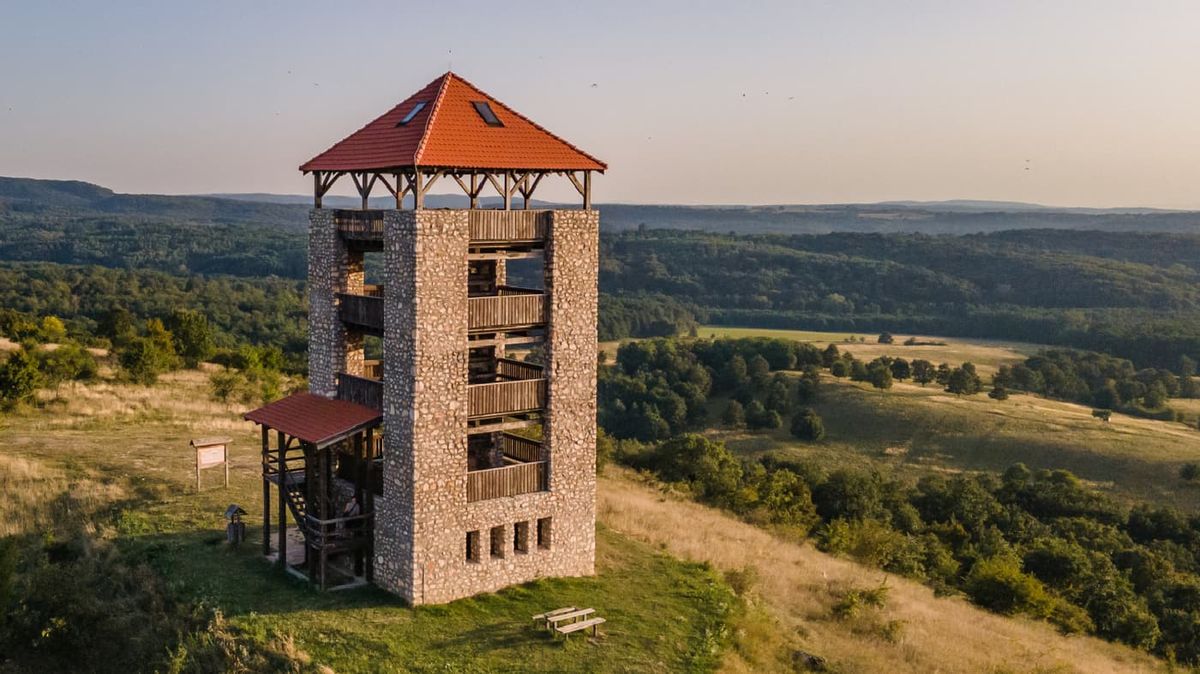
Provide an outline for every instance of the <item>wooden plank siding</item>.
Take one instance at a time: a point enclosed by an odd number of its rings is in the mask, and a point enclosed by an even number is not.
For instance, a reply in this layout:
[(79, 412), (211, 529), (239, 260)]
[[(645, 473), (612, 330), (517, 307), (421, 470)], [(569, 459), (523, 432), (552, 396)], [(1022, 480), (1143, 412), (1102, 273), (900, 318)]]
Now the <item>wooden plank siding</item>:
[(335, 209), (334, 214), (334, 221), (337, 228), (344, 238), (353, 239), (382, 240), (384, 235), (384, 210), (361, 210)]
[(467, 501), (471, 502), (511, 496), (546, 490), (546, 461), (534, 462), (470, 472), (467, 473)]
[(359, 377), (345, 373), (337, 373), (337, 398), (379, 410), (383, 410), (383, 385), (381, 381)]
[(468, 385), (468, 416), (475, 418), (501, 416), (508, 414), (538, 410), (544, 407), (546, 395), (546, 379), (528, 379), (527, 380), (507, 381)]

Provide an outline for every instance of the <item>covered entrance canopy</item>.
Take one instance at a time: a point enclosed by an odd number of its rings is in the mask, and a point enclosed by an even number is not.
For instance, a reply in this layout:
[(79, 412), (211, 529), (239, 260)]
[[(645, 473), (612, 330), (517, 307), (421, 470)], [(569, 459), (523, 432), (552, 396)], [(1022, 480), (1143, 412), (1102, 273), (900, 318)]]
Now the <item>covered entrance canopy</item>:
[[(372, 483), (373, 464), (381, 457), (375, 431), (382, 421), (381, 411), (348, 401), (331, 399), (305, 392), (292, 395), (244, 414), (245, 419), (262, 425), (263, 529), (263, 555), (271, 556), (271, 484), (279, 487), (277, 561), (286, 570), (306, 569), (310, 579), (322, 586), (347, 586), (370, 579), (373, 542), (374, 490), (365, 487)], [(289, 564), (287, 545), (287, 515), (289, 511), (305, 541), (303, 559)], [(335, 488), (335, 471), (341, 484), (352, 490), (355, 506), (348, 495)], [(341, 569), (334, 561), (348, 559), (349, 566)]]

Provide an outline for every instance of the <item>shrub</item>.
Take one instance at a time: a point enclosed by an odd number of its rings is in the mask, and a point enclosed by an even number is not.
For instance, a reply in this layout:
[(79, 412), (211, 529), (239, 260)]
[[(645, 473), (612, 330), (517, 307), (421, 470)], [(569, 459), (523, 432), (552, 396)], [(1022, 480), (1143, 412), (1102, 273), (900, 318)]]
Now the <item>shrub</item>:
[(878, 340), (877, 340), (879, 344), (893, 344), (895, 340), (893, 335), (888, 332), (884, 332), (879, 335)]
[(1017, 561), (1004, 557), (993, 557), (979, 560), (975, 563), (967, 577), (964, 588), (969, 597), (976, 603), (996, 612), (1009, 615), (1020, 613), (1043, 618), (1050, 614), (1053, 602), (1040, 581), (1022, 572)]
[(83, 381), (94, 379), (97, 375), (98, 369), (97, 361), (88, 350), (76, 343), (70, 342), (60, 345), (57, 349), (39, 351), (40, 368), (42, 375), (47, 383), (53, 385), (70, 380)]
[(740, 428), (745, 426), (746, 421), (744, 409), (741, 403), (736, 400), (730, 400), (722, 416), (722, 423), (729, 428)]
[(994, 386), (992, 390), (988, 393), (988, 397), (995, 400), (1003, 401), (1008, 399), (1009, 395), (1006, 389), (1002, 386)]
[(1112, 411), (1105, 409), (1096, 409), (1091, 412), (1092, 417), (1099, 419), (1105, 422), (1109, 422), (1112, 415)]
[(791, 434), (798, 439), (815, 442), (821, 440), (825, 435), (825, 429), (821, 418), (813, 409), (807, 408), (796, 413), (793, 417), (790, 429)]
[(1179, 468), (1179, 478), (1186, 481), (1197, 481), (1200, 477), (1200, 464), (1196, 463), (1187, 463)]
[(41, 377), (36, 358), (29, 348), (22, 347), (10, 355), (0, 366), (0, 399), (7, 407), (22, 402), (32, 400), (41, 382)]

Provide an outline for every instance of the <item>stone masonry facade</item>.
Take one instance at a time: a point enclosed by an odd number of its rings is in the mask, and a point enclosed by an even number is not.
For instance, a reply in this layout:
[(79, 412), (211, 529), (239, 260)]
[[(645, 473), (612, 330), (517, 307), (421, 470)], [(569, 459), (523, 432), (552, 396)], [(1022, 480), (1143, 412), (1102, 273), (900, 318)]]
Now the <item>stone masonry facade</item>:
[[(467, 289), (468, 211), (462, 210), (386, 211), (384, 249), (384, 425), (385, 429), (384, 498), (376, 502), (374, 582), (414, 604), (441, 603), (545, 576), (573, 576), (594, 574), (595, 536), (596, 332), (597, 308), (598, 212), (574, 210), (553, 211), (545, 254), (549, 316), (546, 343), (549, 390), (543, 430), (543, 451), (549, 464), (549, 491), (467, 503), (466, 496), (467, 419)], [(312, 350), (319, 351), (317, 335), (329, 337), (330, 353), (310, 353), (310, 381), (325, 383), (325, 367), (334, 367), (346, 357), (346, 338), (323, 322), (314, 323)], [(480, 553), (472, 562), (466, 555), (468, 532), (476, 532)], [(493, 528), (505, 538), (499, 555), (490, 555), (489, 540)], [(354, 264), (342, 256), (334, 273), (349, 273)], [(331, 244), (310, 229), (310, 239), (328, 251)], [(524, 532), (525, 550), (514, 549), (513, 538)], [(545, 527), (541, 547), (536, 544), (539, 521)]]
[(310, 214), (308, 251), (309, 349), (309, 390), (314, 394), (332, 398), (337, 393), (337, 372), (342, 371), (347, 351), (347, 331), (339, 318), (336, 293), (342, 292), (349, 274), (349, 254), (345, 243), (339, 235), (334, 220), (334, 211), (325, 209), (311, 209)]

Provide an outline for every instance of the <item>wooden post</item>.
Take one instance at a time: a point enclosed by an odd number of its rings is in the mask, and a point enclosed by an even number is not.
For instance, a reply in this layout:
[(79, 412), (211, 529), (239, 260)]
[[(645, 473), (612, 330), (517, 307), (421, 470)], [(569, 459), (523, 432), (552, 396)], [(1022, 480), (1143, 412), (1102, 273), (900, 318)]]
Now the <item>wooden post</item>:
[(287, 569), (287, 527), (286, 523), (287, 511), (285, 488), (285, 482), (287, 469), (285, 455), (287, 446), (286, 437), (283, 431), (277, 431), (278, 459), (277, 465), (278, 475), (278, 540), (277, 547), (279, 556), (278, 561), (281, 568)]
[(414, 191), (414, 210), (420, 210), (424, 209), (424, 196), (425, 188), (424, 177), (419, 168), (415, 168), (415, 182), (413, 183)]
[(262, 438), (262, 484), (263, 518), (263, 555), (267, 556), (270, 552), (270, 536), (271, 532), (270, 513), (270, 483), (268, 478), (269, 464), (269, 428), (264, 425), (261, 432)]
[(590, 210), (592, 206), (591, 193), (591, 171), (584, 171), (584, 183), (583, 206), (585, 210)]
[(511, 171), (505, 171), (504, 176), (504, 210), (511, 210), (512, 202), (512, 190), (510, 185), (511, 175)]
[(228, 449), (228, 444), (226, 444), (224, 448), (224, 487), (227, 489), (229, 485), (229, 472)]
[(314, 171), (313, 173), (315, 186), (314, 189), (314, 208), (318, 209), (322, 208), (322, 201), (323, 191), (322, 176), (320, 171)]
[(366, 492), (363, 512), (372, 514), (371, 519), (364, 522), (365, 535), (368, 537), (365, 546), (364, 576), (368, 582), (373, 582), (373, 544), (375, 531), (374, 524), (374, 494), (372, 473), (374, 448), (374, 428), (368, 428), (366, 432), (366, 440), (368, 460), (366, 461), (364, 482), (366, 486)]

